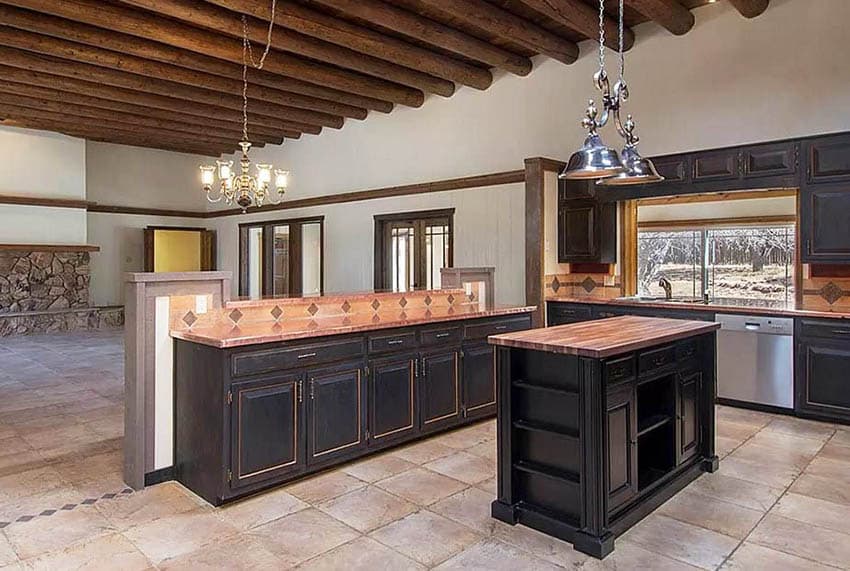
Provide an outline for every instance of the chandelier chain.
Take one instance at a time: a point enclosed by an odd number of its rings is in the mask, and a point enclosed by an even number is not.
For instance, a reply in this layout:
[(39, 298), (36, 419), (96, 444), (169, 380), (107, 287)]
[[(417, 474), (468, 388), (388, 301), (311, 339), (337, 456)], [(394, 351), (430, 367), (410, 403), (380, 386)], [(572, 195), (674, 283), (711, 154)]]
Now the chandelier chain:
[(247, 17), (244, 13), (241, 18), (243, 35), (243, 45), (242, 62), (243, 66), (242, 75), (243, 84), (242, 95), (243, 103), (242, 108), (243, 130), (243, 140), (248, 142), (248, 74), (247, 69), (249, 60), (254, 69), (262, 70), (265, 61), (270, 51), (275, 20), (276, 6), (277, 0), (271, 0), (270, 19), (267, 33), (265, 49), (258, 62), (255, 61), (249, 34)]
[(604, 10), (604, 0), (600, 0), (599, 3), (599, 65), (600, 71), (604, 71), (605, 63), (604, 42), (605, 38), (604, 19), (605, 15)]
[(618, 25), (619, 43), (619, 79), (621, 83), (625, 82), (624, 78), (625, 70), (624, 47), (624, 0), (619, 0), (619, 21)]

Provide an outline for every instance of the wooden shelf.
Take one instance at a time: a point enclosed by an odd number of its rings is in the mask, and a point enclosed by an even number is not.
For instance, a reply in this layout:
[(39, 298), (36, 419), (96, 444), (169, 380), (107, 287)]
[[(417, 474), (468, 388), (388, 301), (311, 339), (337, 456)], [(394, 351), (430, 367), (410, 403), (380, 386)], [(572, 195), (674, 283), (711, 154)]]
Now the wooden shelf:
[(672, 416), (664, 414), (657, 414), (639, 422), (637, 435), (640, 437), (648, 433), (665, 425), (672, 420)]
[(16, 251), (39, 252), (96, 252), (100, 251), (100, 247), (95, 245), (80, 245), (76, 244), (62, 245), (45, 245), (23, 244), (0, 244), (0, 251)]
[(513, 386), (523, 389), (542, 391), (564, 395), (565, 394), (573, 395), (578, 394), (578, 391), (573, 389), (558, 387), (548, 385), (528, 383), (527, 381), (518, 380), (513, 382)]
[(514, 427), (519, 429), (533, 431), (542, 432), (565, 438), (576, 440), (580, 437), (578, 432), (537, 422), (531, 422), (523, 420), (518, 420), (513, 423)]
[(562, 483), (577, 485), (580, 481), (579, 476), (576, 474), (526, 461), (520, 461), (513, 464), (513, 467), (518, 470), (542, 476), (556, 480)]

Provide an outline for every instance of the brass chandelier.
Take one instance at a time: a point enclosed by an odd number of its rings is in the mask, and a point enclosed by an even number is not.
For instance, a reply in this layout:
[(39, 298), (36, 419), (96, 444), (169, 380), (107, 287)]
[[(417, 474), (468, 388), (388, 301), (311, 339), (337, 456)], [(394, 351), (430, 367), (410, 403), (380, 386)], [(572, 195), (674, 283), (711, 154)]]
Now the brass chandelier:
[[(650, 160), (642, 157), (636, 149), (639, 139), (635, 132), (635, 122), (630, 114), (623, 124), (620, 113), (622, 105), (629, 98), (629, 91), (625, 80), (624, 37), (624, 17), (623, 0), (619, 0), (619, 76), (612, 93), (605, 68), (604, 53), (604, 0), (599, 0), (599, 69), (594, 75), (594, 84), (602, 94), (603, 111), (600, 117), (593, 100), (590, 100), (581, 124), (589, 132), (582, 147), (571, 156), (565, 168), (558, 177), (562, 179), (599, 179), (596, 184), (613, 186), (650, 183), (664, 180)], [(622, 152), (618, 153), (604, 144), (598, 131), (607, 124), (612, 114), (617, 131), (625, 142)]]
[[(215, 165), (204, 165), (200, 166), (202, 184), (208, 201), (214, 203), (223, 201), (230, 206), (235, 202), (245, 214), (250, 206), (262, 207), (264, 203), (280, 204), (287, 187), (289, 171), (276, 169), (270, 164), (256, 164), (256, 175), (251, 175), (251, 162), (248, 155), (251, 145), (248, 134), (248, 61), (256, 69), (261, 70), (271, 47), (272, 34), (275, 18), (276, 0), (272, 0), (270, 21), (265, 49), (258, 62), (254, 61), (248, 30), (247, 16), (242, 15), (243, 38), (242, 69), (242, 141), (238, 144), (241, 148), (240, 173), (235, 173), (232, 160), (217, 160)], [(271, 198), (272, 173), (274, 173), (274, 187), (278, 199)], [(217, 194), (213, 190), (213, 185), (217, 186)], [(216, 185), (216, 174), (219, 181)]]

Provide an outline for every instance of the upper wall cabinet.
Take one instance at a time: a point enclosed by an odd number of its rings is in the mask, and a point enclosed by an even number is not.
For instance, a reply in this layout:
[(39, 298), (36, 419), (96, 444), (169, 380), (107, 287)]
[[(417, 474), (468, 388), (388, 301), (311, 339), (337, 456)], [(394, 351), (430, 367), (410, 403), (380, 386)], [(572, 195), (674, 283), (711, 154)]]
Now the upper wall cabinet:
[(558, 263), (616, 263), (616, 225), (617, 205), (612, 202), (601, 202), (592, 196), (594, 192), (595, 181), (581, 181), (559, 180), (558, 220)]
[(740, 178), (740, 152), (736, 149), (721, 149), (721, 150), (696, 153), (692, 156), (692, 179), (694, 183), (701, 183), (723, 181), (733, 181)]
[(850, 134), (842, 134), (809, 139), (804, 142), (804, 151), (807, 163), (806, 176), (806, 182), (812, 184), (842, 182), (850, 182)]
[(744, 147), (741, 151), (741, 165), (743, 178), (748, 179), (775, 176), (783, 176), (796, 175), (798, 171), (799, 157), (799, 143), (793, 142), (780, 142), (782, 143), (763, 144)]
[(828, 262), (843, 263), (850, 262), (850, 183), (838, 183), (829, 185), (815, 185), (804, 187), (800, 193), (800, 233), (802, 242), (801, 257), (804, 263)]

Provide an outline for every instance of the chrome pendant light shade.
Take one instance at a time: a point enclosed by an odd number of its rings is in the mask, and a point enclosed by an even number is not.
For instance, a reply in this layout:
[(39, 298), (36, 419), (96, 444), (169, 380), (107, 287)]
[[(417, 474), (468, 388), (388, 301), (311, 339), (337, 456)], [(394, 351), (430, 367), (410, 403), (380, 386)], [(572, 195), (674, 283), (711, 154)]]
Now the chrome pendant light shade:
[(607, 186), (622, 186), (651, 183), (663, 181), (664, 177), (659, 174), (651, 160), (641, 156), (636, 147), (639, 139), (634, 132), (635, 124), (630, 114), (626, 121), (621, 127), (618, 123), (618, 129), (627, 142), (621, 154), (621, 161), (624, 167), (623, 171), (617, 175), (599, 180), (596, 184)]
[(558, 176), (562, 179), (576, 179), (580, 180), (595, 179), (602, 177), (612, 177), (626, 171), (617, 152), (617, 151), (605, 145), (598, 133), (592, 133), (586, 139), (582, 147), (571, 156), (565, 168)]

